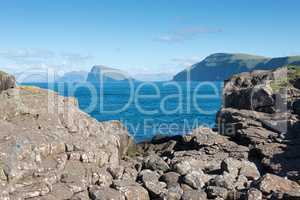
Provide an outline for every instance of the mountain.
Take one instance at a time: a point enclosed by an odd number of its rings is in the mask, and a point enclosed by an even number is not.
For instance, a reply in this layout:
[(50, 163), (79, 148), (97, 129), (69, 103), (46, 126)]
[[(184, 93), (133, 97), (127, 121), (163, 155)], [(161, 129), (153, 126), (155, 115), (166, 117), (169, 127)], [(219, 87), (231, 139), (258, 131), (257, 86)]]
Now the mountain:
[[(216, 53), (211, 55), (207, 57), (202, 61), (195, 64), (174, 76), (173, 79), (175, 81), (185, 81), (189, 80), (194, 81), (222, 81), (227, 79), (234, 74), (255, 70), (268, 70), (280, 67), (286, 65), (300, 65), (300, 56), (283, 57), (275, 58), (271, 58), (253, 55), (245, 54)], [(187, 77), (190, 76), (190, 78)]]
[(79, 82), (85, 82), (87, 78), (88, 74), (88, 72), (84, 71), (73, 71), (65, 73), (62, 77), (60, 77), (58, 81), (61, 82), (72, 82), (70, 83)]
[(97, 83), (97, 84), (102, 82), (117, 82), (131, 80), (132, 78), (126, 73), (118, 69), (106, 67), (107, 66), (97, 65), (95, 66), (94, 66), (88, 74), (87, 78), (87, 82), (93, 83)]

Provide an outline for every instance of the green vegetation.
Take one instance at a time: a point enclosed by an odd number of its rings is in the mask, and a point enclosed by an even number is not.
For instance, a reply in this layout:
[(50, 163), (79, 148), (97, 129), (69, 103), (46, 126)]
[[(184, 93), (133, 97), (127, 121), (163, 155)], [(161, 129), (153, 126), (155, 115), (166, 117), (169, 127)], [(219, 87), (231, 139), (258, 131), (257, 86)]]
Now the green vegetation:
[(270, 87), (271, 87), (273, 91), (278, 91), (283, 88), (289, 87), (293, 87), (292, 86), (293, 81), (299, 78), (300, 78), (300, 66), (287, 66), (288, 72), (287, 76), (285, 77), (281, 77), (280, 79), (274, 80), (270, 82)]
[(289, 80), (294, 80), (300, 77), (300, 66), (288, 66), (288, 76)]
[(276, 92), (283, 88), (287, 87), (291, 85), (290, 82), (289, 82), (287, 77), (282, 77), (282, 78), (275, 80), (274, 80), (270, 82), (270, 86), (272, 89), (272, 90)]

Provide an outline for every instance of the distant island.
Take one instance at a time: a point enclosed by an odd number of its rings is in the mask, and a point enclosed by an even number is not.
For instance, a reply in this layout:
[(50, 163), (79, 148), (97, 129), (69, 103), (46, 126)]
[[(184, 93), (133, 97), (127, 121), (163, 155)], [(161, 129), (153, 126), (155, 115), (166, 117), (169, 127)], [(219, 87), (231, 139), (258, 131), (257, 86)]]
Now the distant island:
[(38, 70), (28, 71), (14, 74), (19, 83), (56, 82), (65, 82), (70, 83), (87, 82), (95, 84), (98, 84), (102, 82), (116, 82), (132, 80), (140, 82), (145, 81), (185, 81), (189, 80), (194, 81), (222, 81), (226, 80), (235, 74), (252, 71), (253, 70), (271, 70), (282, 66), (289, 65), (300, 66), (300, 56), (292, 56), (272, 58), (254, 55), (244, 54), (216, 53), (211, 55), (210, 55), (200, 62), (196, 63), (173, 76), (167, 73), (159, 73), (155, 71), (150, 74), (140, 74), (138, 73), (131, 77), (132, 72), (128, 72), (128, 73), (117, 68), (108, 67), (103, 65), (94, 65), (89, 72), (85, 71), (69, 71), (62, 75), (59, 75), (55, 73), (49, 78), (48, 71)]
[(271, 58), (260, 56), (245, 54), (216, 53), (211, 55), (207, 57), (202, 61), (191, 66), (183, 71), (180, 72), (173, 77), (173, 81), (185, 81), (189, 80), (194, 81), (223, 81), (231, 77), (232, 75), (243, 72), (248, 72), (254, 70), (269, 70), (277, 68), (281, 66), (288, 65), (300, 65), (300, 56), (291, 56), (287, 57)]
[(87, 77), (87, 82), (94, 83), (99, 84), (97, 83), (106, 82), (113, 82), (126, 81), (132, 79), (127, 73), (115, 68), (112, 68), (100, 65), (96, 65), (94, 66), (93, 66)]

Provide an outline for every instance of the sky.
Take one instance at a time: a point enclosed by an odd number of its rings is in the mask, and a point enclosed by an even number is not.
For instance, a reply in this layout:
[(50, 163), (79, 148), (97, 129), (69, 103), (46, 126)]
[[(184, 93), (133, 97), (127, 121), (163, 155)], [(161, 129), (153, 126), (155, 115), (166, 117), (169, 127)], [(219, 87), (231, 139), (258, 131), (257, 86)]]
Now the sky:
[(293, 55), (300, 55), (300, 0), (182, 0), (32, 0), (0, 0), (0, 69), (12, 72), (26, 70), (30, 68), (54, 68), (62, 73), (74, 70), (80, 70), (89, 71), (93, 65), (104, 65), (124, 70), (134, 75), (145, 74), (156, 75), (160, 74), (173, 75), (213, 53), (225, 52), (232, 53), (246, 53), (274, 57)]

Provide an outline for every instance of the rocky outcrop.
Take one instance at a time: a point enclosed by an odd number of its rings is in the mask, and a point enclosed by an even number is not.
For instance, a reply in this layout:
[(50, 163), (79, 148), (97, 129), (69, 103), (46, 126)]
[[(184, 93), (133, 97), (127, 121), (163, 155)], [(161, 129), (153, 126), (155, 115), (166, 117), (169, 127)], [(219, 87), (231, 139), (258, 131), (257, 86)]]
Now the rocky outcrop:
[(272, 72), (266, 71), (258, 71), (248, 72), (240, 74), (234, 76), (230, 79), (226, 81), (223, 92), (224, 100), (224, 107), (230, 107), (238, 109), (243, 109), (259, 111), (263, 112), (274, 113), (278, 109), (282, 108), (282, 106), (277, 105), (283, 101), (279, 102), (283, 98), (283, 91), (281, 94), (275, 95), (270, 85), (270, 82), (277, 80), (282, 77), (287, 77), (287, 68), (281, 68)]
[[(267, 175), (262, 177), (258, 188), (264, 195), (268, 194), (270, 198), (285, 199), (291, 199), (296, 198), (300, 193), (299, 187), (300, 173), (300, 151), (299, 118), (298, 105), (300, 94), (297, 84), (300, 80), (299, 69), (294, 67), (286, 67), (271, 71), (258, 71), (234, 76), (226, 82), (224, 89), (224, 106), (219, 112), (217, 118), (218, 129), (220, 134), (229, 136), (232, 141), (250, 148), (249, 159), (253, 160), (262, 173)], [(254, 99), (257, 91), (261, 91), (258, 96), (259, 100)], [(288, 179), (281, 178), (286, 176)], [(263, 93), (262, 90), (267, 91)], [(242, 101), (248, 99), (246, 102)]]
[[(100, 123), (79, 110), (75, 99), (60, 96), (53, 92), (33, 87), (16, 87), (18, 88), (1, 91), (0, 97), (0, 199), (89, 199), (89, 192), (97, 197), (97, 193), (90, 192), (95, 184), (103, 190), (108, 190), (113, 183), (113, 177), (107, 168), (118, 167), (131, 141), (126, 130), (121, 123), (116, 121)], [(124, 186), (107, 193), (108, 196), (114, 192), (120, 194), (120, 198), (130, 194), (123, 191)], [(138, 187), (128, 186), (134, 194), (142, 193), (146, 196), (146, 192)]]
[(127, 73), (115, 68), (112, 68), (100, 65), (95, 65), (97, 66), (93, 66), (90, 72), (88, 73), (86, 81), (90, 83), (98, 85), (107, 82), (121, 82), (119, 81), (127, 82), (133, 79), (127, 74)]
[[(294, 68), (281, 68), (274, 71), (256, 72), (243, 74), (240, 76), (235, 76), (226, 83), (224, 91), (225, 103), (225, 107), (219, 112), (218, 117), (219, 131), (221, 134), (230, 136), (235, 141), (241, 144), (252, 146), (252, 157), (256, 157), (264, 171), (277, 174), (283, 176), (287, 176), (292, 179), (298, 180), (300, 176), (300, 142), (299, 128), (298, 101), (300, 95), (300, 91), (293, 85), (299, 78)], [(249, 99), (252, 103), (251, 95), (241, 92), (246, 89), (250, 89), (257, 88), (257, 90), (264, 88), (270, 88), (270, 94), (265, 96), (260, 95), (261, 100), (260, 103), (267, 102), (269, 98), (274, 103), (270, 104), (265, 103), (263, 106), (259, 107), (252, 106), (252, 111), (242, 102), (238, 103), (230, 96), (235, 96), (239, 99)]]
[[(126, 130), (120, 122), (98, 122), (79, 110), (75, 99), (59, 96), (52, 92), (32, 87), (20, 87), (3, 91), (0, 96), (0, 199), (45, 199), (144, 200), (154, 199), (160, 200), (245, 199), (300, 199), (300, 168), (299, 103), (298, 74), (296, 69), (290, 68), (271, 72), (265, 71), (249, 73), (234, 77), (226, 83), (224, 91), (224, 100), (232, 103), (224, 104), (217, 117), (217, 132), (210, 129), (201, 127), (186, 135), (166, 138), (154, 138), (153, 141), (134, 145)], [(248, 96), (256, 91), (261, 91), (257, 96), (254, 106), (249, 107), (242, 101), (236, 101), (236, 99), (252, 99)], [(278, 81), (277, 75), (286, 71), (290, 78)], [(268, 92), (261, 92), (268, 87)]]
[(16, 81), (14, 77), (4, 72), (0, 71), (0, 93), (5, 90), (16, 87)]

